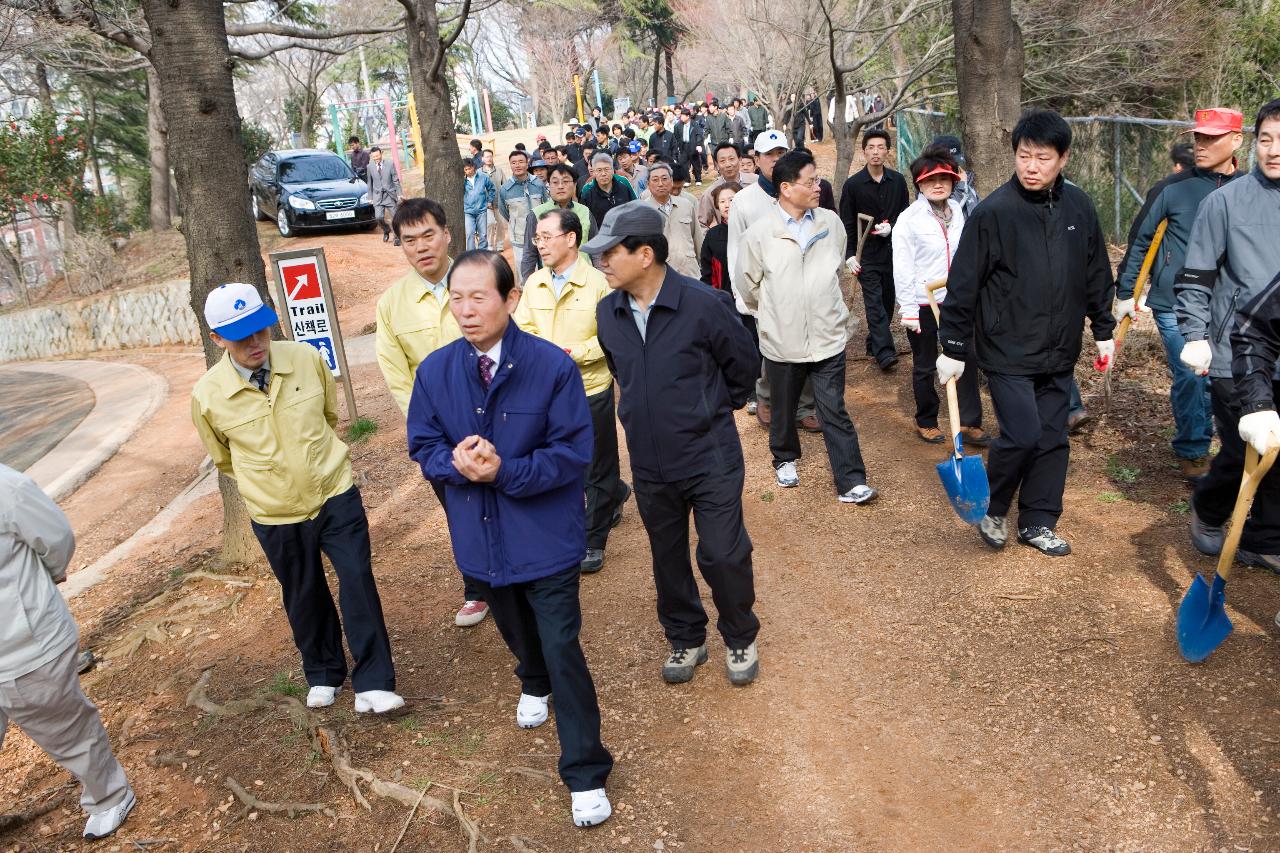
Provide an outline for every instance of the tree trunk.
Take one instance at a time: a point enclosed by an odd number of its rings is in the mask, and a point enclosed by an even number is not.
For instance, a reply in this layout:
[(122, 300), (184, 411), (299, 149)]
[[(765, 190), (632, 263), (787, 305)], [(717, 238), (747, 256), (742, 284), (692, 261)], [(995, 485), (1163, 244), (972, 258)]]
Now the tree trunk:
[(1011, 0), (952, 0), (959, 104), (968, 170), (976, 175), (988, 192), (1001, 184), (1011, 172), (1010, 146), (1013, 129), (1021, 113), (1021, 87), (1025, 61), (1022, 35), (1012, 15)]
[(154, 68), (147, 66), (148, 94), (148, 138), (150, 189), (149, 219), (151, 231), (166, 231), (172, 226), (169, 173), (167, 130), (161, 105), (159, 81)]
[(48, 78), (47, 67), (42, 61), (36, 61), (33, 68), (33, 73), (41, 106), (44, 111), (52, 113), (54, 109), (51, 86)]
[(89, 90), (87, 100), (86, 130), (85, 132), (88, 155), (97, 195), (101, 198), (105, 193), (95, 136), (97, 119), (96, 108), (96, 96)]
[(654, 61), (652, 79), (652, 100), (655, 107), (658, 103), (659, 84), (661, 68), (661, 60), (664, 53), (663, 46), (659, 43), (655, 43)]
[(434, 0), (401, 0), (406, 10), (406, 36), (408, 47), (410, 76), (423, 137), (419, 146), (424, 173), (424, 193), (444, 206), (451, 234), (450, 252), (455, 257), (465, 250), (465, 233), (462, 201), (464, 178), (450, 107), (451, 100), (444, 53), (446, 49), (439, 33), (439, 24)]
[[(241, 144), (241, 121), (236, 104), (222, 4), (199, 0), (143, 0), (143, 10), (152, 39), (150, 58), (158, 79), (161, 105), (168, 126), (177, 183), (186, 211), (182, 226), (188, 256), (192, 308), (201, 319), (207, 292), (220, 284), (233, 281), (252, 283), (269, 300), (264, 267), (248, 194), (248, 172)], [(248, 527), (247, 516), (234, 484), (219, 476), (224, 506), (223, 559), (229, 562), (246, 562), (260, 555)], [(222, 355), (203, 330), (206, 364), (213, 365)]]
[(666, 85), (668, 98), (672, 99), (676, 97), (673, 69), (673, 57), (677, 46), (673, 44), (664, 48)]

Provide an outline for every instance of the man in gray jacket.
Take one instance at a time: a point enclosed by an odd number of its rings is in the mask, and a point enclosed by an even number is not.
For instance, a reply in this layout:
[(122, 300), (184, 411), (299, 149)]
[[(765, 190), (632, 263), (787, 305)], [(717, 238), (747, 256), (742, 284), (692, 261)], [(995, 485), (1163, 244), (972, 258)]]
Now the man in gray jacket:
[[(1239, 433), (1240, 408), (1232, 376), (1231, 334), (1239, 310), (1261, 293), (1280, 270), (1280, 167), (1280, 102), (1279, 98), (1262, 106), (1255, 122), (1256, 165), (1253, 171), (1208, 194), (1201, 203), (1188, 242), (1184, 266), (1175, 279), (1176, 311), (1185, 342), (1179, 358), (1198, 375), (1209, 375), (1213, 412), (1222, 447), (1195, 490), (1191, 503), (1191, 536), (1194, 546), (1204, 554), (1218, 555), (1224, 542), (1223, 525), (1230, 515), (1238, 493), (1244, 458), (1244, 444)], [(1266, 521), (1280, 517), (1280, 508), (1269, 506), (1270, 495), (1262, 490), (1244, 527), (1237, 560), (1280, 572), (1280, 525)]]
[(90, 814), (83, 837), (94, 840), (111, 835), (120, 827), (137, 801), (115, 756), (95, 706), (82, 693), (78, 673), (78, 627), (55, 584), (63, 582), (74, 548), (74, 534), (65, 515), (30, 478), (0, 463), (0, 747), (10, 720), (82, 784), (81, 805)]
[[(381, 225), (383, 232), (383, 242), (388, 242), (391, 234), (391, 219), (398, 203), (404, 198), (398, 174), (393, 163), (384, 161), (381, 149), (375, 146), (369, 149), (370, 161), (367, 168), (367, 181), (376, 219)], [(395, 240), (395, 245), (401, 245), (398, 236)]]

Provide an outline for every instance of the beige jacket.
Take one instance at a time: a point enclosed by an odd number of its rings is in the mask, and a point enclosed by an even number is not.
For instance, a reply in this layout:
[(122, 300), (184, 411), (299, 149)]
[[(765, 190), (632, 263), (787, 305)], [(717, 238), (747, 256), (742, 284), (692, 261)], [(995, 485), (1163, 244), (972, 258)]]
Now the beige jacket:
[(670, 197), (671, 207), (669, 212), (663, 210), (646, 190), (640, 201), (663, 212), (665, 225), (664, 232), (668, 242), (668, 264), (678, 272), (693, 279), (700, 279), (701, 273), (699, 258), (704, 231), (697, 219), (695, 202), (685, 194)]
[(805, 244), (801, 245), (789, 230), (781, 207), (776, 208), (755, 222), (743, 235), (739, 253), (742, 278), (733, 280), (747, 308), (757, 317), (761, 353), (771, 361), (797, 363), (821, 361), (843, 351), (846, 347), (848, 311), (838, 277), (843, 260), (847, 235), (838, 214), (820, 207), (812, 211), (813, 218)]

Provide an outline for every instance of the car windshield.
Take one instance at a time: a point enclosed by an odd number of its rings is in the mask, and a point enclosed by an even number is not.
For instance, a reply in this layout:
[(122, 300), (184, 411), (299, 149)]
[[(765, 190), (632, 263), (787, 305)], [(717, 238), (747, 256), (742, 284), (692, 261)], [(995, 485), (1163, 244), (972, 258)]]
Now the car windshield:
[(335, 156), (316, 155), (290, 158), (279, 162), (279, 181), (287, 183), (306, 183), (324, 181), (346, 180), (353, 177), (353, 172), (345, 161)]

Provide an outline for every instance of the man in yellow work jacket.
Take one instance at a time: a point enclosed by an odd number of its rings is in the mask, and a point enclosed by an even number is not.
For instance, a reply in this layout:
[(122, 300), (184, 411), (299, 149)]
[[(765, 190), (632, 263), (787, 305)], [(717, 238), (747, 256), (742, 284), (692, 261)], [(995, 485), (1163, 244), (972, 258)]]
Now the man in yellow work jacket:
[[(431, 352), (462, 336), (449, 305), (447, 278), (451, 263), (448, 252), (451, 237), (442, 205), (430, 198), (408, 198), (397, 207), (392, 223), (393, 230), (412, 269), (390, 287), (379, 299), (376, 312), (377, 328), (375, 340), (378, 364), (390, 391), (403, 415), (407, 414), (417, 367)], [(477, 585), (464, 576), (464, 603), (455, 616), (455, 624), (464, 627), (478, 624), (488, 615), (488, 607)], [(432, 486), (441, 505), (445, 505), (443, 487), (432, 481)]]
[(532, 240), (543, 264), (525, 280), (522, 298), (513, 316), (522, 330), (554, 342), (573, 358), (581, 374), (593, 425), (594, 449), (592, 461), (586, 475), (586, 553), (580, 571), (590, 573), (601, 570), (609, 531), (621, 521), (623, 505), (632, 491), (620, 478), (612, 378), (596, 335), (596, 305), (611, 290), (604, 275), (592, 266), (580, 252), (583, 235), (582, 222), (573, 210), (556, 207), (539, 213)]
[[(305, 343), (270, 340), (278, 319), (251, 284), (230, 283), (210, 291), (203, 310), (212, 340), (227, 353), (197, 382), (192, 391), (192, 416), (197, 432), (219, 471), (234, 479), (250, 516), (253, 530), (282, 589), (284, 606), (310, 689), (306, 700), (309, 707), (331, 706), (348, 673), (341, 640), (344, 633), (355, 664), (351, 674), (357, 712), (385, 713), (405, 705), (396, 692), (391, 649), (372, 569), (368, 520), (353, 478), (348, 449), (335, 432), (337, 404), (336, 383), (319, 351)], [(328, 588), (320, 554), (328, 555), (340, 583), (341, 622)]]

